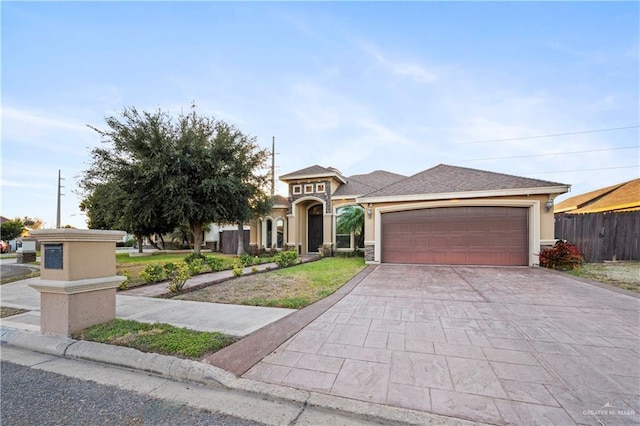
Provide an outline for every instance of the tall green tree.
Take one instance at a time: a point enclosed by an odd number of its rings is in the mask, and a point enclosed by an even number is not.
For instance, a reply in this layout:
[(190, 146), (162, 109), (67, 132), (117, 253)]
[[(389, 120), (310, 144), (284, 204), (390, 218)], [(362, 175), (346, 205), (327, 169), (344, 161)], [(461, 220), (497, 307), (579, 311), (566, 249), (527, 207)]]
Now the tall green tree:
[(126, 109), (117, 117), (107, 117), (107, 130), (94, 129), (99, 133), (106, 147), (93, 149), (93, 164), (85, 173), (83, 184), (89, 199), (99, 184), (115, 185), (113, 192), (119, 211), (117, 224), (132, 232), (155, 230), (165, 227), (175, 228), (184, 223), (188, 224), (193, 235), (194, 251), (200, 252), (203, 231), (208, 223), (236, 223), (246, 218), (243, 205), (250, 202), (265, 181), (260, 172), (266, 165), (267, 151), (259, 148), (254, 138), (245, 135), (230, 124), (197, 114), (194, 105), (188, 113), (182, 113), (173, 120), (167, 112), (141, 113), (133, 108)]

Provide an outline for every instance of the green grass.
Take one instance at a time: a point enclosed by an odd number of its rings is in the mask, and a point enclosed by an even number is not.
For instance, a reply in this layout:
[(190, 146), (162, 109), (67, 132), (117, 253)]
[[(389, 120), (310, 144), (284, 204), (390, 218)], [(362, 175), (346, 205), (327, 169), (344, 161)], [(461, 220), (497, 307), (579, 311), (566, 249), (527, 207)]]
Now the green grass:
[(5, 318), (16, 315), (28, 312), (30, 311), (26, 309), (15, 308), (9, 307), (0, 307), (0, 318)]
[(40, 272), (38, 269), (27, 274), (6, 278), (2, 278), (0, 281), (0, 285), (2, 285), (17, 281), (26, 280), (26, 279), (35, 278), (40, 276)]
[(236, 338), (215, 332), (203, 332), (180, 328), (161, 323), (148, 324), (131, 320), (115, 319), (106, 323), (93, 326), (76, 333), (72, 337), (77, 339), (128, 347), (143, 351), (199, 360), (208, 354), (219, 350), (235, 342)]
[(149, 256), (129, 256), (129, 252), (124, 253), (116, 253), (116, 264), (123, 264), (134, 263), (132, 264), (142, 263), (146, 264), (151, 263), (159, 263), (174, 262), (183, 261), (188, 254), (189, 253), (170, 254), (172, 253), (159, 253), (157, 254), (153, 253)]
[[(130, 278), (128, 287), (131, 288), (145, 284), (144, 280), (140, 275), (147, 265), (152, 264), (158, 264), (163, 265), (170, 262), (175, 263), (182, 262), (189, 253), (177, 253), (179, 254), (163, 253), (153, 254), (150, 256), (131, 256), (127, 253), (116, 253), (116, 267), (118, 275), (124, 275), (125, 270)], [(228, 255), (217, 253), (202, 253), (207, 257), (214, 257), (222, 259), (222, 270), (232, 269), (235, 264), (240, 261), (236, 255)], [(273, 261), (273, 257), (261, 257), (256, 259), (257, 263), (264, 263)], [(211, 272), (205, 264), (202, 268), (201, 274)]]
[(640, 293), (640, 262), (634, 261), (625, 261), (621, 262), (587, 263), (575, 269), (565, 272), (571, 275), (596, 281), (624, 289)]
[(333, 293), (342, 286), (365, 267), (364, 260), (360, 258), (342, 258), (332, 257), (264, 273), (239, 277), (232, 280), (203, 289), (176, 297), (176, 299), (220, 303), (289, 308), (299, 309), (309, 305)]

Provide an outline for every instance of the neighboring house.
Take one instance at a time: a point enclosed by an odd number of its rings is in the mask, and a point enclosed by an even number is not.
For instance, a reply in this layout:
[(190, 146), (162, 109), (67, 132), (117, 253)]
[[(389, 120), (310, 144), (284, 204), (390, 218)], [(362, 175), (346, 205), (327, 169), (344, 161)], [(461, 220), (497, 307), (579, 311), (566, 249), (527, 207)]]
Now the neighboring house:
[(281, 176), (281, 180), (289, 185), (289, 198), (280, 197), (270, 216), (252, 222), (249, 244), (254, 248), (294, 249), (302, 254), (354, 250), (355, 237), (337, 234), (337, 221), (345, 206), (360, 206), (365, 212), (364, 252), (367, 263), (481, 264), (490, 265), (536, 265), (541, 247), (554, 245), (553, 198), (569, 190), (570, 185), (442, 164), (408, 177), (384, 171), (346, 177), (339, 170), (316, 165)]
[(571, 197), (557, 204), (554, 210), (555, 214), (562, 213), (589, 213), (618, 212), (640, 210), (640, 178), (633, 180)]

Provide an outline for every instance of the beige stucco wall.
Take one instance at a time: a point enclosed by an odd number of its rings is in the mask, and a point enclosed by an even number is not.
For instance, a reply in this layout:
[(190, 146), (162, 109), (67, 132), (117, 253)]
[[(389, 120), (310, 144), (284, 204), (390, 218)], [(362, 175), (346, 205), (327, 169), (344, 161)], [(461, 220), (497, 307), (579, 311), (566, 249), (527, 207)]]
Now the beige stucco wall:
[(50, 333), (68, 336), (75, 332), (95, 324), (103, 323), (115, 318), (116, 314), (115, 298), (116, 288), (102, 290), (69, 295), (43, 292), (41, 294), (41, 332)]
[(41, 278), (45, 280), (70, 281), (91, 278), (96, 278), (107, 277), (115, 275), (116, 268), (115, 253), (115, 243), (74, 241), (76, 242), (63, 242), (63, 269), (46, 269), (45, 250), (42, 250), (42, 258)]

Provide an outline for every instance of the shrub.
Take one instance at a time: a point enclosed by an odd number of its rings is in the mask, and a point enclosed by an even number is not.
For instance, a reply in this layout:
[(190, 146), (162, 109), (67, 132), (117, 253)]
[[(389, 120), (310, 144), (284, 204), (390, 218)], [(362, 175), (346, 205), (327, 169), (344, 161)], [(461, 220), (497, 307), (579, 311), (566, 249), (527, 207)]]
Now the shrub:
[(125, 281), (121, 282), (119, 286), (118, 287), (119, 290), (126, 290), (128, 287), (129, 283), (131, 279), (131, 275), (128, 270), (124, 270), (123, 269), (122, 274), (126, 278)]
[(200, 253), (190, 253), (189, 255), (185, 256), (184, 260), (187, 264), (191, 264), (195, 261), (199, 260), (204, 263), (207, 259), (206, 256)]
[(164, 264), (163, 268), (165, 275), (167, 279), (170, 279), (172, 272), (176, 269), (176, 265), (172, 262), (168, 262)]
[(233, 267), (232, 272), (234, 276), (239, 276), (243, 275), (244, 271), (244, 266), (240, 263), (236, 263)]
[(248, 253), (242, 253), (239, 257), (239, 259), (243, 266), (245, 267), (253, 265), (254, 261), (254, 257), (252, 256)]
[(222, 270), (223, 264), (223, 260), (217, 257), (206, 257), (204, 261), (206, 265), (210, 268), (212, 272), (216, 272)]
[(172, 293), (176, 293), (180, 292), (186, 283), (186, 282), (192, 275), (190, 265), (185, 262), (177, 264), (168, 277), (170, 280), (169, 291)]
[(539, 262), (540, 266), (558, 270), (568, 270), (578, 268), (583, 262), (583, 257), (578, 248), (574, 245), (560, 239), (553, 247), (541, 251), (539, 255)]
[(196, 258), (191, 261), (191, 262), (186, 264), (189, 266), (192, 275), (198, 274), (201, 272), (203, 265), (204, 267), (204, 262), (202, 258)]
[(280, 267), (286, 267), (294, 265), (298, 263), (298, 253), (294, 250), (290, 250), (288, 251), (284, 251), (280, 252), (274, 256), (274, 262)]
[(146, 283), (148, 283), (162, 280), (164, 276), (164, 271), (162, 266), (158, 264), (148, 264), (145, 268), (140, 274), (140, 275)]
[(359, 249), (356, 249), (352, 251), (338, 251), (334, 252), (334, 256), (336, 257), (347, 258), (360, 257), (364, 257), (364, 251)]

